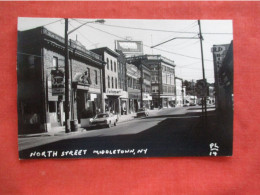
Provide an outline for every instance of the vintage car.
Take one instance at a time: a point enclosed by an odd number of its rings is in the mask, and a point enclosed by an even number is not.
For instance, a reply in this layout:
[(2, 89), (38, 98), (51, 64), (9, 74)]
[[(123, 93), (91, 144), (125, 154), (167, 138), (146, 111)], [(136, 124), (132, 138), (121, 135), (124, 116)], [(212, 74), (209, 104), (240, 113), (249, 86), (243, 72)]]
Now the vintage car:
[(141, 116), (147, 117), (149, 114), (147, 109), (145, 108), (142, 108), (138, 109), (137, 113), (137, 117), (143, 117)]
[(112, 125), (116, 126), (118, 121), (118, 116), (111, 113), (100, 113), (95, 116), (91, 122), (91, 126), (93, 127), (97, 126), (106, 127), (110, 128)]

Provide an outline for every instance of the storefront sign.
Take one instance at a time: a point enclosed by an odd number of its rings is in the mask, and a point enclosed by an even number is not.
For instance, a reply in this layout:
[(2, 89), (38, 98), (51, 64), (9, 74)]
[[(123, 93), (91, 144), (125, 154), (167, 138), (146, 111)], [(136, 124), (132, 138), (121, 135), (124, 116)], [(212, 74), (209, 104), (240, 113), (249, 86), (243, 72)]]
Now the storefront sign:
[(64, 95), (65, 89), (65, 85), (64, 72), (60, 70), (52, 70), (51, 73), (52, 90), (52, 95), (55, 96)]
[(106, 91), (107, 95), (122, 95), (122, 90), (120, 89), (107, 89)]

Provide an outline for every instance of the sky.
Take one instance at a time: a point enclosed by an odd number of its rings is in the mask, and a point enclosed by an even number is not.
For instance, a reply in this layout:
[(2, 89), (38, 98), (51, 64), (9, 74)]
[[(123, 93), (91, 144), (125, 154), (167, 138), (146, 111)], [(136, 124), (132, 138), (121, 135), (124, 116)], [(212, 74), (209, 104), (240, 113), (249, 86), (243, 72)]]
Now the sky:
[[(202, 79), (202, 67), (200, 43), (199, 39), (184, 39), (192, 37), (198, 38), (199, 27), (197, 20), (170, 20), (166, 19), (156, 20), (130, 19), (105, 19), (105, 24), (95, 23), (89, 23), (84, 25), (69, 35), (69, 39), (78, 40), (88, 49), (92, 49), (102, 47), (108, 47), (113, 50), (115, 49), (115, 40), (124, 40), (143, 41), (143, 46), (144, 54), (148, 54), (161, 55), (174, 61), (176, 65), (176, 76), (177, 76), (186, 80), (195, 80)], [(205, 77), (209, 83), (214, 83), (214, 75), (213, 58), (211, 50), (213, 45), (228, 44), (233, 40), (233, 31), (232, 20), (201, 20), (201, 28), (203, 39), (203, 49), (205, 72)], [(20, 18), (18, 20), (18, 30), (21, 31), (43, 26), (49, 30), (63, 37), (64, 37), (65, 21), (61, 18)], [(97, 19), (69, 19), (69, 31), (74, 29), (86, 22), (93, 22)], [(176, 37), (178, 38), (163, 44), (154, 48), (150, 47)]]

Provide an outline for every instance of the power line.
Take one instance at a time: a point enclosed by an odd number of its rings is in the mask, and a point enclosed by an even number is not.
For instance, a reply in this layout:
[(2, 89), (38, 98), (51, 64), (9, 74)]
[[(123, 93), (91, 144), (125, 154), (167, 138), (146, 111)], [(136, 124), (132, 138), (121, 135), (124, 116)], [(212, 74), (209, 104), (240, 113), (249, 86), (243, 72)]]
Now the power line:
[[(117, 25), (101, 24), (103, 25), (113, 27), (120, 28), (131, 29), (138, 30), (151, 31), (160, 32), (175, 33), (191, 34), (197, 34), (197, 32), (191, 32), (183, 31), (179, 31), (163, 30), (157, 29), (145, 28), (135, 27), (123, 26)], [(221, 33), (213, 32), (205, 32), (201, 34), (207, 34), (211, 35), (216, 34), (227, 35), (231, 35), (234, 33), (223, 33), (219, 32)]]
[[(88, 39), (85, 35), (80, 32), (80, 29), (78, 29), (78, 33), (86, 40), (91, 43), (94, 44), (93, 42)], [(73, 27), (74, 29), (75, 27), (70, 23), (69, 21), (69, 25)]]
[(44, 25), (41, 26), (45, 26), (53, 24), (59, 21), (64, 20), (62, 19), (64, 18), (60, 19), (56, 21), (48, 23)]
[[(177, 55), (184, 57), (195, 59), (201, 60), (201, 58), (197, 57), (190, 56), (186, 55), (173, 52), (172, 52), (165, 50), (156, 48), (152, 48), (154, 49), (165, 52), (172, 54)], [(89, 27), (105, 33), (110, 35), (121, 39), (126, 40), (126, 38), (116, 35), (112, 33), (110, 33), (106, 31), (99, 29), (90, 25), (85, 25)], [(151, 46), (150, 46), (144, 44), (142, 45), (148, 48), (151, 49)], [(212, 61), (214, 60), (204, 59), (206, 61)], [(72, 20), (75, 20), (80, 23), (81, 23), (81, 22), (75, 19)]]

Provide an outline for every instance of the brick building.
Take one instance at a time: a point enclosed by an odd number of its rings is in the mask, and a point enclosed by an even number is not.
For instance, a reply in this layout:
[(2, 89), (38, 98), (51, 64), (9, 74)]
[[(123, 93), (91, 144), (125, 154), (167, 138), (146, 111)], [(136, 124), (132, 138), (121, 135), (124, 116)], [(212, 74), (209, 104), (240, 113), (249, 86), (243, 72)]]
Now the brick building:
[(129, 62), (133, 63), (139, 67), (142, 67), (143, 83), (144, 91), (147, 91), (147, 93), (153, 97), (148, 99), (152, 101), (153, 106), (157, 108), (160, 107), (173, 107), (175, 99), (175, 65), (174, 61), (168, 59), (160, 55), (142, 55), (140, 56), (128, 57)]
[[(59, 126), (63, 126), (65, 122), (64, 105), (64, 91), (65, 39), (43, 27), (30, 30), (18, 32), (18, 62), (17, 66), (18, 80), (18, 103), (19, 133), (34, 133), (50, 131), (52, 127)], [(102, 92), (102, 69), (104, 65), (101, 56), (87, 50), (78, 41), (69, 41), (70, 87), (70, 106), (71, 104), (70, 114), (72, 119), (78, 119), (80, 121), (83, 111), (89, 110), (93, 115), (100, 109)], [(56, 88), (59, 81), (60, 88)], [(71, 86), (76, 86), (73, 90)]]

